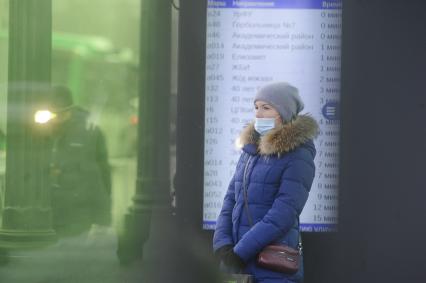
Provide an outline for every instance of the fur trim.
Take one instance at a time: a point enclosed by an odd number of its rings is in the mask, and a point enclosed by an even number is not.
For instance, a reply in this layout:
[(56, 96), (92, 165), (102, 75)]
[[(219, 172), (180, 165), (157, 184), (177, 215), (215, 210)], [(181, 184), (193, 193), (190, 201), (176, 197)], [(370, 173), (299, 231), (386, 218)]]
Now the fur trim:
[(242, 132), (240, 138), (242, 145), (251, 144), (257, 144), (259, 154), (263, 155), (284, 154), (293, 150), (300, 145), (317, 136), (319, 129), (317, 122), (309, 115), (298, 115), (294, 120), (268, 132), (267, 134), (261, 137), (259, 135), (254, 128), (254, 123), (250, 123)]

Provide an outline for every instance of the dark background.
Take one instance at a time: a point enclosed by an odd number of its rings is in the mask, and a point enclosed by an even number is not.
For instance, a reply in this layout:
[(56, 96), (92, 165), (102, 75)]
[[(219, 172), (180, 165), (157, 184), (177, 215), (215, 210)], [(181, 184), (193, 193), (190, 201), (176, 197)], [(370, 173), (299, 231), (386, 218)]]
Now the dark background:
[[(413, 0), (401, 1), (349, 0), (343, 2), (342, 77), (341, 98), (341, 109), (339, 233), (326, 233), (304, 234), (306, 283), (336, 282), (425, 282), (426, 274), (426, 227), (426, 187), (425, 183), (426, 171), (426, 55), (426, 2)], [(203, 148), (206, 2), (197, 0), (181, 0), (178, 103), (177, 122), (177, 172), (175, 182), (178, 205), (177, 213), (180, 225), (180, 238), (197, 239), (206, 246), (198, 252), (197, 258), (210, 256), (212, 232), (201, 231), (203, 188)]]

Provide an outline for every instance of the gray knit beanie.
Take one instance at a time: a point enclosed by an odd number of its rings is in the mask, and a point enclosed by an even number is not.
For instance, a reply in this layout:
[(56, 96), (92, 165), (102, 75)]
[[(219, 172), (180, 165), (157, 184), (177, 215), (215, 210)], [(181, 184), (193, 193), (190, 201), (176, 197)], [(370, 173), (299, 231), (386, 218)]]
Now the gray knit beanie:
[(259, 100), (267, 102), (269, 104), (278, 111), (284, 123), (292, 120), (299, 112), (303, 110), (304, 105), (298, 93), (298, 89), (290, 84), (283, 82), (269, 84), (263, 87), (258, 91), (255, 97), (254, 102)]

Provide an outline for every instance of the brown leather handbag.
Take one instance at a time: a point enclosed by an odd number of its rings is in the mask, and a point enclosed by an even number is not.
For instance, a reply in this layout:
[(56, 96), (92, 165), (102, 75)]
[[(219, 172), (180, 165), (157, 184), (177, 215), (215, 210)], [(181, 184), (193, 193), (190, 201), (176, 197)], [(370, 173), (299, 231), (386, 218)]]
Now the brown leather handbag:
[(264, 248), (258, 255), (257, 260), (257, 264), (260, 266), (274, 271), (292, 274), (297, 272), (299, 268), (299, 264), (300, 252), (297, 250), (285, 245), (280, 245), (269, 245)]

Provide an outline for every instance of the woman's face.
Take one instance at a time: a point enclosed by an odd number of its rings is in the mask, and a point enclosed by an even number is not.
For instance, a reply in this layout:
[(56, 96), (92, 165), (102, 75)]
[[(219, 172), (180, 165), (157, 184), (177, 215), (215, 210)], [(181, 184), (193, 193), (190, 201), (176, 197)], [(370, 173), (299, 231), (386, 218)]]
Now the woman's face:
[(282, 124), (282, 120), (277, 110), (276, 111), (271, 105), (264, 101), (259, 100), (255, 102), (255, 117), (258, 118), (275, 118), (275, 126), (280, 125)]

